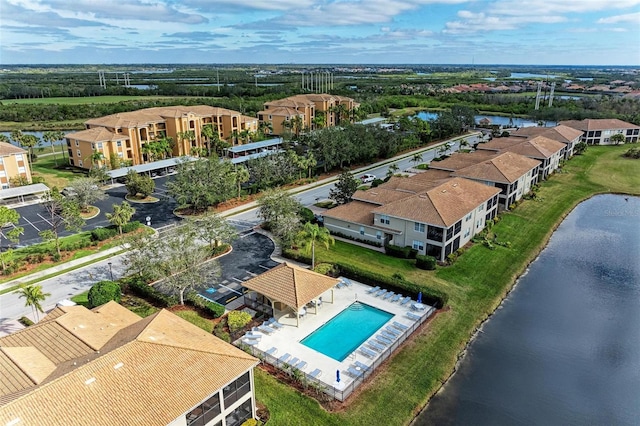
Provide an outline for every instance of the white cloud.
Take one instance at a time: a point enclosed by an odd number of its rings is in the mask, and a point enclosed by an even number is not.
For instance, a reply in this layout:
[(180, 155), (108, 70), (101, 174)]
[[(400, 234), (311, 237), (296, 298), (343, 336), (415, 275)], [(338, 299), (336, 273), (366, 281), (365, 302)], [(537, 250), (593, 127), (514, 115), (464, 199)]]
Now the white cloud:
[(469, 33), (481, 31), (514, 30), (529, 24), (539, 23), (550, 24), (568, 21), (566, 17), (560, 16), (530, 14), (519, 16), (500, 16), (481, 13), (475, 13), (464, 10), (458, 12), (458, 16), (463, 20), (452, 21), (445, 24), (446, 28), (442, 32), (449, 34), (456, 34)]
[(634, 13), (612, 16), (608, 17), (599, 19), (596, 23), (603, 24), (627, 23), (632, 23), (640, 25), (640, 12), (636, 12), (638, 13)]

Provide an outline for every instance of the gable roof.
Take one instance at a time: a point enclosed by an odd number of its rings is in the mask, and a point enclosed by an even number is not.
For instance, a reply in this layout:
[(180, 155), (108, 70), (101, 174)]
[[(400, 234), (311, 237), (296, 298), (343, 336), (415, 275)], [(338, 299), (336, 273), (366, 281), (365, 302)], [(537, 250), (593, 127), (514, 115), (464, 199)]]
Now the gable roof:
[(564, 125), (583, 131), (606, 130), (629, 129), (640, 129), (640, 126), (617, 119), (585, 119), (583, 120), (572, 120), (560, 121), (559, 124)]
[(89, 142), (95, 142), (118, 141), (130, 139), (128, 134), (118, 134), (110, 131), (103, 127), (93, 127), (88, 129), (76, 132), (65, 134), (64, 138), (72, 139)]
[(0, 156), (6, 156), (15, 154), (19, 154), (26, 153), (26, 150), (23, 149), (17, 146), (4, 142), (0, 142)]
[(489, 199), (500, 193), (500, 189), (459, 177), (455, 177), (429, 190), (422, 194), (418, 194), (374, 209), (374, 213), (387, 215), (413, 221), (430, 224), (442, 227), (450, 227)]
[(347, 203), (333, 208), (323, 212), (323, 216), (349, 222), (371, 226), (373, 222), (374, 215), (371, 211), (376, 205), (356, 200)]
[(244, 286), (261, 294), (272, 300), (281, 302), (293, 308), (297, 311), (311, 301), (336, 285), (339, 280), (285, 262), (243, 283)]
[(513, 152), (531, 158), (549, 158), (564, 148), (565, 144), (556, 141), (543, 136), (538, 136), (531, 138), (513, 137), (496, 138), (486, 143), (482, 143), (478, 144), (478, 150), (506, 151)]
[(541, 164), (540, 161), (512, 152), (502, 152), (485, 160), (458, 170), (452, 174), (454, 175), (479, 180), (502, 183), (512, 183), (517, 181), (523, 176), (536, 167)]
[[(117, 331), (100, 350), (63, 362), (50, 359), (36, 335), (22, 347), (7, 347), (0, 340), (0, 370), (5, 388), (5, 376), (11, 375), (20, 390), (0, 400), (0, 425), (19, 419), (17, 425), (44, 424), (53, 425), (86, 424), (87, 418), (94, 425), (131, 424), (164, 425), (181, 416), (214, 392), (255, 366), (258, 360), (169, 312), (163, 310), (145, 319), (137, 317), (137, 321)], [(123, 308), (113, 302), (98, 308), (101, 312), (94, 311), (96, 316), (105, 315), (110, 321), (117, 320), (114, 315)], [(72, 310), (59, 317), (41, 324), (46, 328), (55, 327), (59, 319), (71, 313), (83, 320), (87, 317)], [(90, 311), (78, 306), (90, 316)], [(20, 355), (20, 361), (10, 361)], [(52, 374), (51, 367), (57, 368)]]
[(564, 143), (568, 143), (580, 138), (582, 135), (581, 131), (565, 125), (559, 125), (551, 128), (545, 127), (537, 127), (533, 126), (520, 128), (512, 135), (521, 136), (542, 136)]

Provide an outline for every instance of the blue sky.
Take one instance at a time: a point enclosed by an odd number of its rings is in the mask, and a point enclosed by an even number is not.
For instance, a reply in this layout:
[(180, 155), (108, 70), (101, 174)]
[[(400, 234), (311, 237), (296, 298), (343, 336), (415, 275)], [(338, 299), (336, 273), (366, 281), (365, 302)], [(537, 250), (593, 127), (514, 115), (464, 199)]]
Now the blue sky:
[(0, 64), (31, 64), (202, 63), (433, 64), (470, 64), (593, 65), (640, 65), (640, 0), (0, 0)]

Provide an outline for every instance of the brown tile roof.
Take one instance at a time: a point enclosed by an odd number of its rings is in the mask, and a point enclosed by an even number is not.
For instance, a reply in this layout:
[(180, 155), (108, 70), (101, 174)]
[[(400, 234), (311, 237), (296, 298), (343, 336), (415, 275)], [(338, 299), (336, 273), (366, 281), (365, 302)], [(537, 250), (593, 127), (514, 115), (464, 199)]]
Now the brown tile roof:
[(364, 202), (355, 200), (323, 212), (323, 216), (337, 219), (349, 222), (371, 226), (373, 223), (374, 216), (371, 210), (377, 206), (366, 202)]
[(424, 193), (412, 196), (374, 209), (374, 213), (384, 214), (402, 219), (430, 224), (443, 227), (451, 226), (481, 204), (500, 192), (500, 189), (482, 184), (466, 179), (455, 177)]
[(336, 285), (338, 280), (285, 262), (276, 267), (257, 276), (243, 283), (244, 286), (261, 294), (272, 300), (281, 302), (293, 308), (297, 311), (308, 303)]
[[(194, 406), (234, 379), (257, 365), (258, 360), (169, 312), (164, 310), (148, 318), (140, 320), (145, 326), (137, 336), (115, 348), (55, 379), (41, 385), (0, 407), (0, 424), (5, 424), (19, 418), (19, 425), (45, 424), (54, 425), (87, 424), (87, 418), (94, 425), (134, 424), (155, 425), (164, 425), (183, 415)], [(0, 353), (0, 366), (4, 367), (2, 351)]]
[(352, 199), (378, 205), (382, 205), (405, 198), (414, 194), (414, 192), (402, 191), (382, 185), (375, 188), (371, 188), (365, 191), (361, 190), (357, 191), (353, 194)]
[(94, 127), (89, 129), (71, 133), (65, 135), (64, 137), (68, 139), (75, 139), (77, 140), (95, 143), (96, 142), (119, 141), (129, 139), (129, 136), (125, 134), (118, 134), (110, 131), (103, 127)]
[(574, 120), (560, 121), (559, 124), (565, 125), (582, 131), (605, 130), (630, 129), (635, 129), (640, 128), (639, 126), (617, 119), (585, 119), (580, 121)]
[(478, 150), (506, 151), (512, 152), (532, 158), (549, 158), (554, 154), (564, 148), (564, 144), (550, 139), (543, 136), (537, 136), (533, 138), (513, 137), (496, 138), (486, 143), (478, 144)]
[(468, 153), (452, 153), (449, 157), (439, 161), (432, 161), (430, 164), (430, 169), (450, 171), (455, 171), (483, 161), (495, 155), (494, 153), (487, 151), (475, 151)]
[(459, 176), (477, 180), (505, 183), (511, 183), (515, 182), (528, 172), (542, 163), (538, 161), (513, 152), (502, 152), (483, 161), (458, 170), (452, 174)]
[(559, 125), (551, 128), (531, 126), (518, 129), (513, 135), (520, 136), (543, 136), (556, 141), (564, 143), (568, 143), (579, 138), (583, 135), (581, 131), (571, 127), (563, 125)]
[(290, 117), (299, 115), (303, 114), (301, 112), (294, 108), (283, 106), (276, 106), (276, 107), (261, 111), (257, 114), (267, 115), (282, 116)]
[(15, 154), (19, 154), (26, 153), (27, 151), (21, 148), (6, 142), (0, 142), (0, 156), (6, 156)]

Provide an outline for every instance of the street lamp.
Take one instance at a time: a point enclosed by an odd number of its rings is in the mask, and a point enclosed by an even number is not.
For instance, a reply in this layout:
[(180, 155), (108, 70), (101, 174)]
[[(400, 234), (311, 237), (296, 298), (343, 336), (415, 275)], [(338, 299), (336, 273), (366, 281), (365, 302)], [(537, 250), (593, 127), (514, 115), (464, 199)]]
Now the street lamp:
[(151, 216), (146, 216), (146, 224), (147, 226), (151, 226)]
[(112, 262), (108, 262), (108, 264), (110, 272), (111, 281), (113, 281), (114, 280), (113, 275), (112, 266)]

